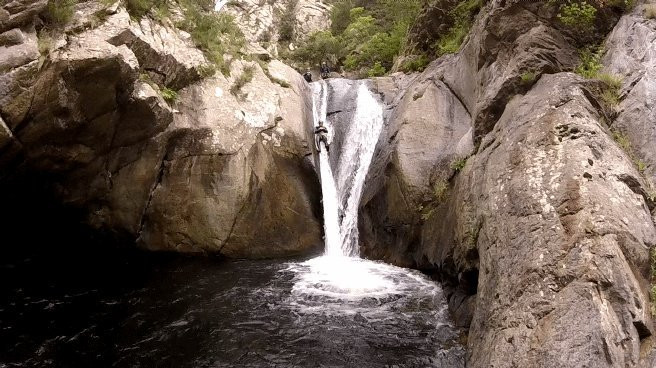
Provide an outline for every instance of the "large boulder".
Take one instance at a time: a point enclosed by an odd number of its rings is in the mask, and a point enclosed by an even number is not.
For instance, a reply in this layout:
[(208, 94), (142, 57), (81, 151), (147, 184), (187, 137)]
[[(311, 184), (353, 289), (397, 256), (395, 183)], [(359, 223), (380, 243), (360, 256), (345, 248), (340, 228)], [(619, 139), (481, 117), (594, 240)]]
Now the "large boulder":
[[(61, 202), (82, 210), (91, 226), (109, 235), (131, 240), (148, 249), (187, 252), (212, 252), (235, 257), (270, 257), (308, 252), (321, 244), (318, 184), (310, 159), (305, 130), (312, 108), (308, 87), (300, 75), (280, 62), (260, 63), (233, 62), (231, 76), (201, 77), (208, 64), (201, 51), (193, 47), (186, 33), (148, 19), (132, 20), (123, 8), (104, 8), (81, 2), (72, 23), (63, 30), (68, 34), (54, 35), (47, 56), (39, 57), (35, 32), (29, 26), (2, 33), (0, 47), (10, 50), (0, 60), (3, 70), (0, 92), (0, 169), (10, 160), (14, 165), (2, 173), (14, 180), (31, 180), (38, 174)], [(89, 23), (83, 19), (103, 11), (101, 22)]]
[[(413, 257), (412, 252), (419, 244), (422, 221), (430, 214), (445, 192), (445, 184), (458, 168), (458, 162), (467, 158), (485, 135), (491, 130), (503, 111), (505, 105), (515, 94), (527, 91), (541, 73), (553, 73), (571, 69), (577, 64), (577, 49), (569, 43), (569, 38), (553, 25), (554, 8), (521, 1), (494, 1), (486, 4), (458, 54), (445, 56), (430, 64), (428, 68), (387, 101), (390, 112), (387, 116), (386, 130), (379, 143), (362, 202), (363, 209), (361, 219), (364, 253), (376, 258), (384, 258), (399, 264), (421, 267), (430, 266), (430, 262)], [(428, 25), (435, 19), (443, 19), (455, 2), (440, 0), (433, 3), (419, 21)], [(416, 26), (411, 37), (422, 32), (425, 27)], [(526, 73), (533, 76), (534, 80), (527, 80)]]
[[(395, 263), (410, 266), (416, 265), (408, 258), (412, 248), (418, 243), (422, 218), (430, 211), (429, 203), (441, 194), (435, 192), (453, 175), (452, 164), (456, 161), (468, 157), (474, 148), (472, 139), (471, 118), (464, 106), (443, 82), (427, 73), (411, 81), (394, 78), (382, 78), (377, 80), (377, 87), (388, 96), (387, 102), (391, 107), (386, 119), (387, 123), (376, 150), (373, 165), (368, 175), (361, 206), (360, 223), (361, 244), (364, 253), (371, 257), (386, 259)], [(391, 83), (404, 85), (398, 93), (385, 85)]]
[(233, 74), (238, 75), (247, 67), (255, 68), (254, 79), (242, 89), (240, 97), (230, 94), (231, 81), (222, 77), (208, 79), (185, 90), (181, 95), (175, 121), (175, 144), (169, 151), (162, 164), (159, 178), (153, 189), (149, 207), (145, 215), (140, 242), (150, 249), (174, 249), (182, 251), (209, 250), (232, 256), (258, 257), (287, 255), (309, 250), (321, 243), (317, 209), (319, 185), (308, 157), (311, 152), (305, 140), (304, 125), (312, 109), (301, 96), (309, 96), (306, 85), (296, 72), (275, 61), (270, 70), (286, 79), (294, 88), (275, 87), (257, 64), (235, 67)]
[(13, 28), (20, 27), (31, 23), (34, 18), (35, 17), (44, 10), (49, 0), (4, 0), (0, 8), (0, 33), (4, 32)]

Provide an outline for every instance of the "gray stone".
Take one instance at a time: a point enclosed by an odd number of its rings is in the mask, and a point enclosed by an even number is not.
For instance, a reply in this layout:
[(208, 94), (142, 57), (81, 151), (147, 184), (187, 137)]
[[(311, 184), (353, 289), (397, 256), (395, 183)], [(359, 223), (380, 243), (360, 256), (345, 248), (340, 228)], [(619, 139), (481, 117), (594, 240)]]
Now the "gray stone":
[(0, 7), (0, 33), (4, 32), (13, 28), (20, 27), (31, 24), (34, 18), (45, 9), (48, 2), (47, 0), (5, 0)]
[[(656, 148), (653, 144), (656, 140), (656, 105), (652, 102), (656, 94), (656, 45), (653, 41), (656, 37), (656, 20), (644, 18), (644, 6), (637, 6), (632, 13), (624, 16), (619, 22), (608, 38), (606, 45), (606, 53), (604, 59), (605, 71), (623, 79), (622, 93), (622, 100), (618, 108), (618, 115), (612, 125), (628, 137), (635, 153), (645, 164), (645, 174), (650, 177), (652, 184), (656, 182)], [(651, 192), (656, 193), (656, 188), (651, 187)]]
[(459, 270), (479, 269), (476, 307), (468, 341), (468, 361), (471, 367), (499, 366), (572, 367), (588, 366), (601, 367), (635, 366), (639, 363), (641, 341), (654, 332), (649, 309), (648, 279), (650, 263), (649, 250), (656, 241), (656, 232), (645, 199), (631, 183), (645, 184), (626, 153), (613, 141), (588, 99), (585, 84), (573, 74), (562, 73), (543, 77), (526, 96), (513, 99), (491, 133), (457, 178), (448, 201), (436, 210), (428, 220), (416, 257), (425, 257), (445, 266), (452, 264)]

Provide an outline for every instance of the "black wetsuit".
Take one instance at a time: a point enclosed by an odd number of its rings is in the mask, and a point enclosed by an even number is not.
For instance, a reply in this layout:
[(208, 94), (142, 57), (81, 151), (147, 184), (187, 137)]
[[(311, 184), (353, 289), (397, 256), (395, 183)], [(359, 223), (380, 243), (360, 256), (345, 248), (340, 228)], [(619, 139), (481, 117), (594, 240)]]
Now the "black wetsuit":
[(316, 145), (318, 150), (320, 151), (321, 147), (321, 142), (323, 142), (325, 146), (327, 151), (329, 151), (329, 147), (327, 133), (328, 135), (328, 129), (324, 126), (317, 126), (315, 129), (315, 135), (317, 140)]
[(330, 69), (327, 64), (323, 64), (320, 69), (321, 73), (321, 77), (325, 79), (326, 78), (328, 78), (330, 73)]
[(309, 83), (312, 82), (312, 76), (310, 72), (307, 72), (303, 74), (304, 79)]

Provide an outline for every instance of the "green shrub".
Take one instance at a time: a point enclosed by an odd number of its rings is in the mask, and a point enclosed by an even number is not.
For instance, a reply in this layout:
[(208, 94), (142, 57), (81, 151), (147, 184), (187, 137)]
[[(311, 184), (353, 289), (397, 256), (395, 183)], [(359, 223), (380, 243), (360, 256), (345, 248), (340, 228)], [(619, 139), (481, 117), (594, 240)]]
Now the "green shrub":
[(426, 55), (422, 54), (420, 55), (414, 56), (404, 61), (400, 68), (404, 72), (413, 72), (422, 71), (430, 64), (430, 59)]
[(254, 73), (254, 66), (246, 66), (243, 71), (241, 75), (237, 78), (233, 84), (230, 89), (231, 94), (237, 97), (241, 97), (241, 89), (247, 84), (252, 81)]
[(566, 4), (561, 6), (558, 14), (557, 15), (558, 19), (564, 24), (571, 28), (581, 32), (589, 32), (593, 30), (596, 17), (597, 9), (585, 1), (577, 2), (570, 1)]
[(309, 38), (297, 49), (293, 52), (292, 56), (294, 59), (316, 65), (319, 65), (324, 60), (335, 60), (340, 59), (343, 55), (343, 49), (339, 39), (332, 35), (331, 31), (318, 31), (311, 34)]
[(619, 77), (611, 74), (605, 73), (598, 73), (596, 77), (599, 80), (603, 83), (601, 98), (605, 105), (609, 107), (613, 107), (617, 106), (620, 102), (620, 95), (622, 83), (622, 79)]
[(444, 179), (440, 179), (433, 184), (433, 189), (434, 201), (439, 204), (439, 203), (443, 203), (448, 197), (448, 191), (449, 187), (448, 182)]
[(612, 137), (625, 152), (629, 153), (630, 156), (633, 156), (631, 143), (630, 142), (629, 138), (623, 133), (618, 130), (613, 129), (611, 132), (612, 132)]
[(46, 23), (56, 28), (62, 27), (69, 23), (73, 16), (75, 12), (75, 6), (78, 1), (76, 0), (49, 0), (46, 9), (45, 15), (45, 19)]
[(369, 69), (368, 74), (369, 77), (376, 77), (385, 75), (386, 71), (386, 70), (382, 65), (380, 62), (376, 62), (373, 67)]
[(645, 171), (647, 167), (647, 164), (643, 161), (639, 159), (636, 159), (635, 162), (637, 168), (640, 173), (640, 174), (644, 174)]
[(331, 32), (334, 34), (340, 34), (347, 28), (351, 21), (350, 12), (355, 6), (354, 0), (342, 0), (334, 4), (330, 14), (331, 22)]
[(609, 0), (608, 3), (609, 6), (617, 7), (625, 11), (632, 9), (635, 6), (636, 2), (635, 0)]
[(139, 19), (146, 15), (152, 10), (159, 18), (163, 18), (168, 16), (169, 12), (167, 0), (126, 0), (126, 8), (129, 14), (134, 18)]
[(174, 90), (171, 89), (167, 87), (163, 87), (160, 92), (162, 97), (169, 103), (172, 103), (176, 101), (178, 97), (178, 93)]
[(599, 72), (602, 68), (601, 59), (603, 52), (603, 48), (596, 46), (588, 47), (584, 49), (579, 51), (580, 61), (578, 66), (576, 67), (575, 72), (585, 78), (589, 79), (596, 78)]
[(205, 56), (221, 70), (224, 75), (229, 75), (229, 62), (225, 60), (224, 55), (237, 56), (245, 44), (245, 39), (239, 28), (235, 25), (233, 17), (225, 12), (221, 12), (217, 14), (213, 12), (205, 12), (201, 9), (190, 0), (182, 3), (185, 11), (185, 20), (177, 24), (180, 28), (190, 33), (195, 44), (204, 52)]
[(280, 41), (290, 42), (294, 39), (295, 33), (296, 11), (298, 0), (287, 0), (287, 6), (280, 19), (279, 36)]
[[(421, 8), (421, 0), (409, 0), (405, 1), (391, 0), (365, 1), (357, 0), (343, 0), (336, 2), (331, 12), (332, 25), (330, 31), (323, 31), (312, 33), (290, 56), (297, 61), (317, 65), (324, 60), (328, 60), (336, 66), (343, 66), (346, 70), (363, 72), (366, 76), (370, 73), (378, 75), (384, 67), (386, 72), (392, 68), (396, 58), (404, 48), (409, 28), (416, 18)], [(364, 5), (356, 8), (356, 4)]]
[(454, 24), (445, 35), (439, 38), (433, 48), (436, 49), (438, 55), (442, 55), (457, 52), (468, 33), (473, 23), (473, 19), (483, 5), (483, 0), (467, 0), (461, 2), (453, 9), (449, 13), (454, 20)]
[(529, 85), (533, 83), (536, 79), (538, 74), (536, 72), (532, 71), (527, 71), (523, 73), (522, 73), (520, 77), (521, 79), (521, 83), (524, 85)]
[(455, 170), (457, 172), (461, 171), (466, 165), (467, 159), (465, 158), (458, 158), (460, 159), (455, 159), (450, 165), (451, 169)]

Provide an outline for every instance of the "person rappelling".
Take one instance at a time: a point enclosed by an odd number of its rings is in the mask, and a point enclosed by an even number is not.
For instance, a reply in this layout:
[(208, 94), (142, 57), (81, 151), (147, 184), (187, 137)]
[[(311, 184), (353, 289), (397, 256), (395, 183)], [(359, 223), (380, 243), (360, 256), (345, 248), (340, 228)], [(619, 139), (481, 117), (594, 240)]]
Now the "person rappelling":
[(306, 82), (311, 83), (312, 81), (312, 75), (310, 69), (308, 68), (304, 74), (303, 75), (303, 76), (306, 81)]
[(328, 133), (328, 129), (324, 126), (324, 122), (320, 121), (318, 126), (315, 129), (315, 145), (318, 152), (321, 152), (321, 143), (323, 142), (326, 149), (326, 152), (329, 152)]
[(329, 67), (325, 61), (324, 60), (321, 64), (320, 69), (321, 77), (324, 79), (328, 78), (331, 72)]

